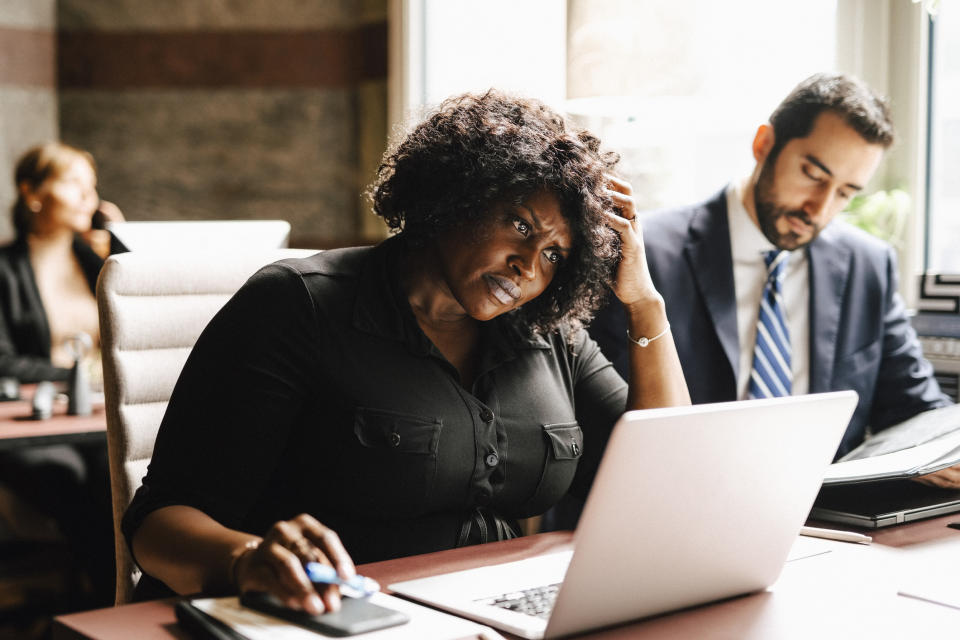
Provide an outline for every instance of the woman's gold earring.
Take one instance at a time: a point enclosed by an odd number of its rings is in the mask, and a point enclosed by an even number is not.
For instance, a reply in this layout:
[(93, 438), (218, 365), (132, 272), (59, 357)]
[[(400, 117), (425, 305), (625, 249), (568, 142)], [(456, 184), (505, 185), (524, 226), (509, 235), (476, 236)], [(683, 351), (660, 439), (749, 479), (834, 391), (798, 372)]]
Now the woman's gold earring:
[(31, 201), (28, 206), (31, 211), (35, 212), (35, 213), (40, 211), (42, 207), (41, 203), (38, 201)]

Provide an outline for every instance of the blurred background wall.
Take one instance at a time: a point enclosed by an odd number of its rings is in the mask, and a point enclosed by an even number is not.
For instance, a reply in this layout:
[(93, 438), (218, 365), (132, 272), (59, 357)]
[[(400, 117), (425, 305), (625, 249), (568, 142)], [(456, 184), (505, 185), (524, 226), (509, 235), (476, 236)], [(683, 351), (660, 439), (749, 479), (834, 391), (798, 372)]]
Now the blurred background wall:
[(0, 3), (0, 241), (5, 241), (11, 234), (9, 210), (14, 198), (13, 172), (17, 157), (28, 147), (40, 141), (57, 138), (58, 132), (57, 100), (55, 67), (56, 17), (56, 0), (8, 0)]
[[(291, 245), (317, 248), (365, 243), (382, 235), (360, 192), (372, 179), (386, 140), (387, 0), (53, 0), (4, 0), (0, 7), (0, 204), (6, 213), (13, 198), (12, 168), (17, 156), (32, 144), (56, 137), (92, 152), (98, 163), (101, 197), (116, 202), (130, 220), (233, 219), (280, 218), (292, 223)], [(8, 232), (7, 214), (0, 229)]]

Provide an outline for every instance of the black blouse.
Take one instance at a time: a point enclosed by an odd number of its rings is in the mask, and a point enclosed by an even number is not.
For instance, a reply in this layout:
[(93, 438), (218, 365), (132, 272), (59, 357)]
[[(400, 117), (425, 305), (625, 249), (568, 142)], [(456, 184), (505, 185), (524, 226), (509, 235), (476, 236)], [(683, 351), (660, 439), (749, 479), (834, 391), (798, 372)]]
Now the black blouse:
[[(25, 240), (19, 239), (11, 244), (0, 248), (0, 376), (12, 376), (23, 382), (35, 382), (43, 380), (59, 381), (68, 379), (69, 369), (54, 366), (50, 360), (51, 349), (49, 327), (46, 312), (42, 303), (29, 257), (29, 248)], [(104, 261), (78, 236), (73, 240), (73, 251), (91, 291), (95, 294), (97, 278)], [(111, 253), (127, 251), (121, 244), (111, 242)]]
[(505, 321), (484, 323), (481, 371), (470, 391), (460, 385), (458, 373), (421, 331), (399, 286), (397, 265), (403, 242), (400, 236), (375, 247), (332, 250), (308, 258), (280, 261), (257, 272), (210, 322), (193, 349), (174, 391), (160, 429), (149, 470), (122, 522), (128, 543), (148, 512), (175, 503), (199, 508), (227, 527), (261, 535), (275, 522), (306, 511), (337, 531), (355, 562), (363, 563), (509, 537), (516, 531), (515, 519), (542, 513), (574, 486), (574, 494), (585, 495), (610, 430), (626, 406), (627, 386), (585, 332), (578, 332), (573, 348), (560, 333), (544, 338), (522, 336)]

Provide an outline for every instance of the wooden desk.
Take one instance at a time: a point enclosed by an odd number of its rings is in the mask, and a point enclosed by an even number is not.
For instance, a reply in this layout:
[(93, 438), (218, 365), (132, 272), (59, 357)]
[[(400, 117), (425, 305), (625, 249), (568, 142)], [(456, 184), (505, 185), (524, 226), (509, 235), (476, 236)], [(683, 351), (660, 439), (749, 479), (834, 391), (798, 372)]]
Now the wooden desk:
[(72, 443), (92, 441), (101, 441), (105, 443), (106, 421), (103, 403), (94, 403), (93, 412), (90, 416), (70, 416), (66, 414), (67, 402), (60, 399), (54, 403), (53, 417), (46, 420), (31, 420), (32, 406), (31, 401), (36, 385), (23, 385), (21, 392), (22, 400), (0, 402), (0, 449), (8, 449), (36, 444)]
[[(831, 553), (788, 562), (780, 578), (769, 590), (590, 634), (584, 637), (618, 640), (627, 638), (660, 639), (693, 638), (716, 639), (868, 638), (872, 640), (926, 637), (953, 637), (960, 623), (960, 611), (896, 595), (902, 575), (912, 570), (923, 572), (930, 566), (955, 565), (960, 555), (960, 531), (945, 527), (959, 516), (948, 516), (875, 532), (872, 546), (823, 541)], [(572, 534), (560, 532), (364, 565), (359, 570), (385, 584), (439, 573), (515, 560), (569, 547)], [(61, 616), (54, 621), (53, 640), (94, 639), (98, 640), (187, 638), (176, 626), (171, 599)], [(612, 578), (618, 569), (611, 567)]]

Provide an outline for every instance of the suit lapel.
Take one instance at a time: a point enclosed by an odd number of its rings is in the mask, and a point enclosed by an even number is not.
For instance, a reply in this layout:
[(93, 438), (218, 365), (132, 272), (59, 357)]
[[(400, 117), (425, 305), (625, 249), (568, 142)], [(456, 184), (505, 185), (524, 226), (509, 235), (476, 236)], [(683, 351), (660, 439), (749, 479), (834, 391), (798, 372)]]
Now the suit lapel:
[(684, 252), (722, 347), (726, 355), (733, 373), (735, 386), (738, 373), (739, 355), (739, 343), (736, 313), (736, 304), (725, 190), (701, 206), (692, 216)]
[(808, 248), (810, 286), (809, 301), (810, 333), (810, 392), (821, 392), (830, 390), (842, 303), (849, 271), (850, 250), (834, 241), (831, 229), (827, 228)]

